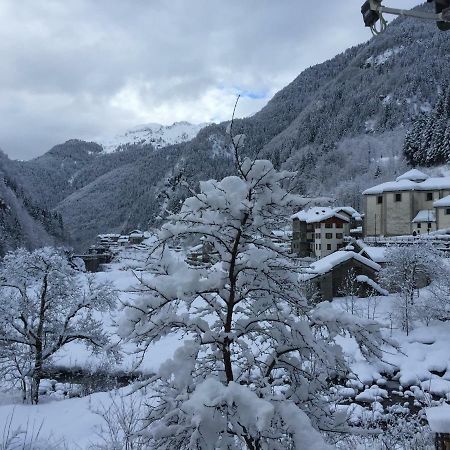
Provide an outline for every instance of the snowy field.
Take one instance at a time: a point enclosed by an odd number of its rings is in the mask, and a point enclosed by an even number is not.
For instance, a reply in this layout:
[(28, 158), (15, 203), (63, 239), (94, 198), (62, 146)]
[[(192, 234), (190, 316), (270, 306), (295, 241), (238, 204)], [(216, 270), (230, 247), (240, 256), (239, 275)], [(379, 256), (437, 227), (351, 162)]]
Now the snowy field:
[[(419, 325), (407, 336), (394, 326), (392, 308), (393, 296), (355, 299), (355, 313), (362, 317), (374, 319), (383, 324), (384, 337), (394, 341), (398, 347), (386, 346), (383, 363), (373, 365), (366, 362), (360, 354), (354, 341), (343, 337), (337, 342), (342, 346), (355, 376), (335, 390), (342, 400), (341, 408), (355, 424), (368, 411), (383, 409), (382, 403), (394, 394), (400, 403), (399, 408), (406, 404), (420, 406), (436, 404), (439, 398), (450, 400), (450, 353), (448, 349), (448, 338), (450, 334), (450, 323), (431, 323), (427, 326)], [(80, 449), (97, 448), (102, 442), (102, 428), (106, 425), (99, 412), (114, 408), (122, 402), (141, 402), (140, 392), (128, 397), (130, 387), (109, 392), (96, 393), (80, 398), (69, 398), (57, 393), (43, 396), (41, 404), (34, 406), (21, 404), (19, 393), (0, 393), (0, 433), (7, 434), (19, 430), (27, 430), (29, 440), (38, 436), (42, 447), (31, 447), (46, 449), (53, 448)], [(136, 284), (136, 275), (145, 264), (146, 252), (142, 249), (123, 251), (120, 261), (109, 265), (106, 271), (95, 275), (102, 280), (110, 279), (120, 291), (121, 300), (129, 299)], [(54, 363), (65, 368), (78, 367), (91, 369), (105, 364), (105, 356), (93, 355), (81, 344), (71, 344), (57, 354)], [(163, 364), (181, 344), (181, 338), (163, 339), (150, 348), (139, 370), (150, 375)], [(132, 345), (123, 346), (124, 359), (116, 364), (109, 362), (111, 371), (129, 371), (137, 364)], [(333, 300), (333, 307), (339, 310), (348, 310), (350, 299), (342, 298)], [(114, 332), (114, 323), (120, 312), (102, 318), (110, 331)], [(419, 295), (428, 295), (425, 288)]]
[[(13, 392), (0, 389), (0, 449), (3, 450), (1, 437), (18, 430), (26, 431), (27, 437), (22, 433), (22, 440), (34, 442), (35, 437), (39, 437), (40, 449), (86, 449), (102, 443), (101, 430), (104, 421), (98, 413), (106, 410), (116, 403), (133, 401), (142, 395), (138, 393), (128, 397), (131, 391), (127, 388), (101, 393), (97, 393), (80, 398), (65, 398), (58, 389), (50, 395), (43, 395), (38, 406), (22, 405), (19, 390)], [(113, 372), (130, 371), (135, 368), (138, 359), (133, 352), (134, 348), (130, 345), (122, 345), (123, 359), (116, 364), (104, 355), (93, 354), (81, 343), (71, 343), (58, 352), (53, 360), (56, 366), (64, 368), (80, 368), (93, 371), (106, 365)], [(100, 281), (111, 280), (120, 292), (120, 300), (130, 299), (134, 295), (131, 291), (138, 284), (135, 274), (145, 265), (146, 251), (142, 248), (122, 252), (119, 262), (110, 264), (105, 272), (100, 272), (95, 275)], [(137, 369), (145, 374), (152, 374), (165, 361), (172, 356), (174, 352), (180, 345), (180, 340), (171, 336), (155, 343)], [(114, 333), (114, 323), (120, 313), (119, 309), (114, 313), (101, 318), (110, 332)], [(43, 380), (41, 388), (50, 385), (50, 380)]]

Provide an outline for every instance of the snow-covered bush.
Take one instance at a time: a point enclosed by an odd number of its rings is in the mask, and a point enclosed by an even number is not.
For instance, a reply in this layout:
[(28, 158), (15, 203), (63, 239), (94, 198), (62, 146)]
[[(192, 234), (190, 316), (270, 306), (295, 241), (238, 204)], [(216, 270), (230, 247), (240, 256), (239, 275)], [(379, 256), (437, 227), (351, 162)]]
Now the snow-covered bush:
[(442, 264), (438, 271), (435, 271), (433, 275), (433, 279), (430, 285), (421, 297), (417, 300), (417, 306), (419, 319), (424, 323), (428, 325), (432, 320), (450, 320), (450, 271), (447, 264)]
[[(44, 365), (50, 363), (51, 359), (59, 349), (74, 341), (82, 341), (95, 349), (104, 348), (109, 341), (109, 337), (103, 330), (102, 323), (93, 316), (94, 311), (107, 311), (115, 305), (116, 293), (109, 284), (96, 282), (93, 278), (74, 269), (62, 252), (52, 248), (43, 248), (31, 252), (21, 249), (7, 254), (0, 267), (0, 368), (10, 381), (19, 380), (25, 396), (28, 386), (32, 403), (38, 403), (40, 381), (42, 377)], [(31, 387), (26, 385), (29, 379)]]
[(357, 281), (357, 276), (356, 272), (352, 266), (349, 270), (346, 276), (340, 286), (338, 292), (344, 299), (345, 310), (350, 313), (354, 315), (361, 315), (360, 306), (358, 301), (361, 290), (361, 283)]
[(377, 417), (373, 412), (366, 410), (366, 414), (363, 418), (362, 429), (353, 435), (343, 435), (336, 443), (337, 449), (344, 450), (435, 450), (433, 435), (429, 427), (425, 426), (422, 419), (416, 415), (393, 414), (388, 412), (381, 417)]
[(138, 393), (130, 395), (110, 393), (108, 405), (102, 405), (94, 412), (103, 418), (103, 423), (97, 431), (98, 438), (97, 442), (91, 446), (91, 450), (143, 450), (147, 449), (146, 440), (140, 433), (142, 431), (145, 408), (143, 396)]
[(404, 331), (409, 334), (414, 320), (420, 317), (421, 304), (417, 302), (417, 293), (419, 287), (423, 287), (433, 279), (436, 278), (437, 272), (436, 268), (442, 266), (442, 261), (436, 250), (430, 245), (426, 243), (414, 243), (413, 245), (403, 246), (395, 246), (389, 249), (386, 253), (387, 265), (380, 271), (380, 281), (386, 288), (397, 293), (395, 297), (395, 304), (394, 308), (395, 318)]
[(27, 423), (25, 427), (13, 428), (14, 411), (12, 414), (7, 417), (5, 423), (0, 424), (0, 450), (57, 450), (64, 449), (65, 445), (63, 441), (56, 441), (50, 438), (52, 437), (42, 438), (41, 433), (43, 423)]
[[(313, 307), (302, 294), (298, 278), (298, 267), (288, 252), (272, 241), (270, 233), (280, 225), (301, 200), (284, 189), (295, 174), (276, 171), (268, 160), (238, 160), (237, 169), (239, 175), (200, 183), (200, 192), (187, 199), (178, 214), (173, 215), (160, 231), (158, 243), (149, 259), (148, 273), (139, 273), (141, 298), (125, 306), (118, 333), (125, 339), (135, 342), (142, 353), (153, 343), (170, 335), (176, 335), (183, 339), (173, 358), (162, 364), (157, 375), (146, 384), (153, 392), (152, 403), (147, 416), (147, 431), (152, 447), (160, 449), (226, 448), (235, 449), (291, 448), (313, 450), (327, 448), (318, 430), (330, 430), (339, 426), (324, 396), (335, 379), (345, 377), (349, 372), (342, 350), (333, 340), (339, 333), (349, 333), (355, 337), (364, 357), (378, 357), (381, 338), (377, 324), (335, 310), (326, 302)], [(169, 249), (173, 240), (193, 236), (200, 238), (218, 255), (217, 262), (208, 266), (191, 266)]]

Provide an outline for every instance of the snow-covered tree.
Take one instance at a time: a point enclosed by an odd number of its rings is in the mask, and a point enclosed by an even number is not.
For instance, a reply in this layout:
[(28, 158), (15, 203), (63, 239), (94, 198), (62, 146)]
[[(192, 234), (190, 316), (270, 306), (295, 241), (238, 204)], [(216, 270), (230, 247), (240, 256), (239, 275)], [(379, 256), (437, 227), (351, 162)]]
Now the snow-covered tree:
[(345, 305), (346, 311), (354, 315), (359, 315), (359, 309), (357, 303), (361, 289), (360, 288), (360, 284), (357, 279), (357, 275), (354, 268), (350, 268), (343, 281), (339, 287), (339, 294), (344, 297), (345, 301)]
[[(287, 251), (273, 242), (271, 234), (301, 200), (284, 190), (295, 174), (276, 170), (268, 160), (242, 160), (236, 155), (238, 175), (200, 183), (200, 192), (185, 200), (180, 212), (172, 216), (159, 232), (159, 241), (149, 259), (148, 272), (139, 274), (141, 297), (125, 306), (118, 333), (125, 339), (135, 342), (142, 355), (155, 342), (173, 334), (183, 339), (172, 358), (162, 364), (156, 376), (145, 384), (153, 394), (147, 420), (147, 431), (152, 448), (165, 449), (264, 449), (322, 449), (326, 447), (318, 430), (333, 430), (337, 426), (325, 397), (332, 380), (348, 375), (348, 370), (342, 350), (333, 339), (340, 333), (352, 333), (366, 357), (378, 357), (381, 337), (376, 323), (356, 318), (345, 312), (335, 310), (326, 302), (312, 307), (304, 297), (298, 279), (298, 267)], [(211, 266), (191, 266), (170, 250), (170, 244), (174, 239), (193, 238), (202, 239), (218, 256)]]
[(31, 252), (21, 249), (7, 254), (0, 266), (0, 369), (10, 376), (14, 376), (20, 379), (25, 397), (29, 386), (30, 399), (35, 405), (39, 401), (39, 386), (45, 364), (50, 364), (53, 355), (64, 346), (75, 341), (83, 341), (94, 348), (104, 348), (109, 340), (108, 335), (103, 330), (102, 323), (93, 316), (94, 311), (107, 311), (115, 305), (116, 294), (108, 283), (98, 283), (92, 278), (74, 268), (62, 252), (48, 247)]
[(426, 290), (422, 296), (418, 299), (416, 304), (418, 319), (422, 322), (428, 325), (432, 320), (441, 320), (446, 321), (450, 320), (450, 270), (444, 259), (438, 271), (434, 270), (430, 286)]
[(443, 163), (448, 162), (449, 151), (450, 107), (450, 88), (447, 86), (441, 93), (433, 110), (425, 116), (424, 114), (420, 114), (415, 120), (412, 128), (406, 135), (403, 148), (404, 155), (412, 165), (426, 165), (430, 166)]
[(418, 306), (416, 300), (418, 286), (421, 281), (424, 284), (431, 279), (437, 268), (442, 264), (436, 251), (430, 244), (418, 242), (408, 246), (395, 246), (389, 249), (386, 254), (387, 264), (380, 272), (380, 281), (388, 289), (397, 293), (396, 299), (395, 310), (396, 316), (402, 328), (408, 335), (412, 326), (412, 322), (417, 316)]

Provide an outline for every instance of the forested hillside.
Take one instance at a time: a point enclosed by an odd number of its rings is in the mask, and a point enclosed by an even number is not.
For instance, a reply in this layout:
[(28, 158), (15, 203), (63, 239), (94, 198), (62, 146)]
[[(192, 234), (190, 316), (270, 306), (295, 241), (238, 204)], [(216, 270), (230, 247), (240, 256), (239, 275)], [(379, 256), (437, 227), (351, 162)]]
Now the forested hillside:
[(43, 208), (38, 205), (29, 197), (25, 193), (16, 180), (8, 172), (8, 158), (0, 152), (0, 256), (2, 256), (8, 251), (20, 246), (32, 248), (48, 245), (61, 244), (67, 241), (67, 236), (64, 230), (61, 216), (58, 212)]
[(420, 114), (415, 120), (411, 129), (406, 136), (403, 149), (405, 156), (410, 164), (414, 166), (420, 165), (427, 166), (450, 163), (450, 84), (440, 95), (435, 107), (431, 112)]
[[(402, 152), (404, 137), (417, 117), (432, 110), (440, 93), (445, 89), (450, 78), (450, 40), (431, 23), (409, 19), (397, 19), (383, 34), (324, 63), (307, 69), (270, 101), (267, 106), (254, 116), (236, 121), (234, 127), (235, 133), (244, 133), (246, 137), (243, 153), (272, 160), (275, 166), (298, 171), (299, 192), (308, 196), (333, 196), (337, 201), (361, 208), (360, 192), (372, 184), (391, 179), (406, 168), (407, 163)], [(100, 231), (116, 231), (155, 224), (168, 200), (161, 192), (169, 179), (180, 174), (194, 185), (197, 181), (210, 178), (220, 178), (234, 170), (229, 157), (229, 137), (226, 133), (227, 123), (205, 127), (192, 141), (148, 152), (145, 146), (128, 146), (105, 156), (96, 144), (71, 141), (34, 160), (15, 164), (16, 176), (23, 181), (24, 188), (39, 204), (52, 207), (62, 214), (65, 225), (79, 246), (83, 246)], [(179, 184), (170, 189), (172, 207), (176, 207), (185, 194), (185, 188)]]

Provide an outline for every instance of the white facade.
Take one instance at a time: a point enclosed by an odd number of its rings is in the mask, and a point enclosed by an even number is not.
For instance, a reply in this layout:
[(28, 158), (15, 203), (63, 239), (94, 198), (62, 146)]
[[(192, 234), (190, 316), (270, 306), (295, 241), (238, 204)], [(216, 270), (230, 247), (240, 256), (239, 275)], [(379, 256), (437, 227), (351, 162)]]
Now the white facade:
[(315, 207), (308, 210), (303, 210), (292, 216), (293, 226), (292, 252), (304, 257), (310, 256), (317, 258), (322, 258), (331, 254), (339, 250), (345, 246), (344, 238), (350, 235), (350, 230), (355, 223), (359, 224), (362, 220), (361, 216), (357, 211), (350, 207)]
[(317, 258), (322, 258), (331, 254), (341, 249), (344, 245), (344, 237), (349, 235), (349, 223), (339, 220), (334, 221), (329, 221), (316, 224), (314, 232), (314, 256)]

